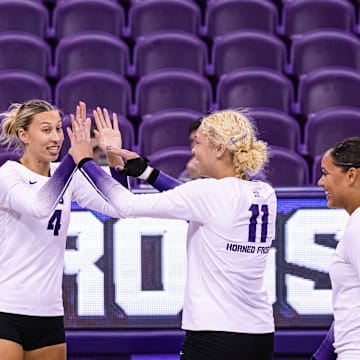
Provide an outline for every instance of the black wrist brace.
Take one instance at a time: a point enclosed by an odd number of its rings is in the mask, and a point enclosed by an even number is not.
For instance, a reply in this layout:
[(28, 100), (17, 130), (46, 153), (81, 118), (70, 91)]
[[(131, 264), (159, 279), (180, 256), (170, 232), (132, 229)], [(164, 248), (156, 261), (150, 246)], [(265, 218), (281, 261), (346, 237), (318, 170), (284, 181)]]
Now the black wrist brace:
[(142, 156), (137, 158), (128, 160), (125, 164), (124, 171), (123, 169), (122, 173), (127, 176), (137, 177), (141, 175), (146, 169), (148, 165), (147, 165), (149, 161), (146, 157)]

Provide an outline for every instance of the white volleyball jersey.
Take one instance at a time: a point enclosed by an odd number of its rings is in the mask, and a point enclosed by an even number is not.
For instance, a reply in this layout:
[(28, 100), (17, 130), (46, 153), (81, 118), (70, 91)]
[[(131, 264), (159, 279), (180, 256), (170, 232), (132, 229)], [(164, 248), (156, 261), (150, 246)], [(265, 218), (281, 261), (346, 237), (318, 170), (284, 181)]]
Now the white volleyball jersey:
[(190, 221), (187, 242), (187, 268), (182, 325), (183, 329), (242, 332), (247, 333), (266, 333), (274, 331), (274, 324), (272, 306), (269, 301), (264, 282), (264, 276), (269, 250), (275, 235), (275, 223), (277, 207), (276, 196), (272, 187), (261, 181), (246, 181), (231, 177), (218, 180), (214, 179), (199, 179), (178, 186), (171, 190), (155, 194), (132, 194), (110, 178), (104, 179), (102, 171), (89, 161), (81, 169), (100, 192), (118, 209), (120, 217), (133, 217), (146, 216), (160, 218), (186, 219)]
[(334, 326), (335, 339), (334, 346), (339, 360), (345, 359), (347, 360), (360, 359), (360, 236), (359, 232), (360, 216), (360, 207), (352, 213), (349, 219), (343, 235), (338, 244), (330, 265), (330, 275), (332, 287), (332, 293), (334, 316), (335, 321)]
[[(114, 216), (115, 212), (111, 208), (94, 190), (80, 172), (76, 171), (67, 189), (51, 215), (45, 218), (37, 217), (38, 213), (42, 214), (41, 207), (45, 206), (46, 199), (36, 204), (34, 195), (50, 179), (33, 172), (18, 162), (8, 160), (0, 169), (0, 312), (39, 316), (56, 316), (63, 315), (62, 284), (65, 245), (70, 218), (71, 208), (71, 202), (76, 201), (81, 206), (90, 208)], [(58, 164), (51, 164), (52, 175)]]

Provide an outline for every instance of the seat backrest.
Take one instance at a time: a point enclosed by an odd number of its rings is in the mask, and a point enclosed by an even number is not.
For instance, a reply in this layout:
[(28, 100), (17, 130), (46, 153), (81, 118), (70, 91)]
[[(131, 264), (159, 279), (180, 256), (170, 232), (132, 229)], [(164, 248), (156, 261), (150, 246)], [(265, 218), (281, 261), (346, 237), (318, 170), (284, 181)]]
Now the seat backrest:
[(188, 162), (192, 156), (191, 150), (189, 146), (185, 147), (172, 147), (163, 149), (149, 155), (150, 165), (162, 171), (175, 178), (178, 178)]
[(265, 141), (272, 146), (280, 146), (296, 152), (299, 151), (300, 143), (300, 126), (296, 119), (291, 116), (287, 113), (273, 109), (255, 109), (251, 111), (251, 116), (254, 121), (257, 128), (258, 138)]
[(60, 39), (71, 34), (84, 31), (99, 31), (112, 34), (118, 37), (123, 35), (125, 24), (124, 10), (120, 4), (111, 1), (95, 0), (74, 0), (70, 1), (61, 1), (57, 3), (54, 9), (52, 22), (53, 26), (52, 32), (55, 39)]
[(316, 186), (318, 181), (322, 175), (321, 163), (323, 155), (324, 154), (321, 154), (314, 157), (312, 168), (312, 179), (311, 181), (312, 185)]
[(136, 94), (135, 105), (137, 106), (136, 113), (142, 116), (143, 115), (167, 109), (188, 109), (200, 112), (207, 113), (212, 105), (212, 91), (210, 81), (200, 74), (189, 70), (181, 69), (183, 70), (175, 69), (171, 70), (160, 70), (141, 77), (136, 87)]
[(297, 76), (307, 73), (313, 70), (328, 66), (340, 66), (349, 67), (355, 69), (360, 69), (360, 40), (354, 34), (341, 30), (314, 30), (303, 35), (297, 36), (293, 39), (290, 54), (290, 68), (289, 72)]
[(138, 143), (139, 151), (141, 154), (146, 156), (164, 148), (178, 146), (190, 147), (189, 140), (189, 130), (192, 123), (203, 116), (202, 113), (189, 110), (167, 110), (156, 113), (145, 115), (140, 123), (138, 131)]
[(204, 32), (206, 36), (212, 39), (216, 37), (233, 31), (255, 29), (274, 33), (278, 24), (278, 11), (276, 6), (272, 2), (264, 0), (209, 0), (207, 3), (205, 17), (205, 27)]
[(11, 103), (21, 103), (35, 98), (45, 100), (51, 102), (52, 99), (51, 94), (51, 89), (49, 83), (40, 75), (24, 70), (2, 70), (0, 73), (0, 111), (6, 111)]
[(46, 41), (38, 36), (31, 33), (9, 31), (7, 32), (2, 32), (0, 38), (0, 70), (13, 70), (18, 69), (30, 71), (44, 77), (48, 77), (51, 60), (51, 54), (50, 47)]
[(163, 30), (171, 31), (175, 30), (188, 32), (197, 35), (199, 31), (201, 19), (201, 12), (199, 7), (196, 2), (179, 0), (153, 0), (149, 1), (141, 1), (132, 3), (129, 9), (129, 21), (128, 34), (131, 38), (135, 39), (140, 36)]
[(130, 86), (127, 80), (122, 76), (110, 71), (102, 70), (90, 70), (86, 71), (80, 71), (72, 73), (60, 79), (55, 88), (55, 104), (66, 114), (73, 113), (79, 101), (85, 101), (89, 110), (94, 109), (98, 106), (107, 108), (111, 112), (121, 113), (124, 117), (128, 114), (131, 97)]
[(295, 110), (301, 114), (307, 116), (312, 113), (315, 113), (323, 109), (336, 106), (360, 106), (360, 100), (358, 95), (360, 92), (360, 73), (357, 71), (352, 69), (340, 67), (325, 67), (311, 72), (300, 77), (298, 89), (298, 106)]
[(113, 34), (101, 32), (90, 32), (86, 31), (67, 36), (60, 40), (56, 48), (55, 57), (55, 64), (57, 76), (61, 78), (68, 74), (78, 70), (100, 69), (112, 71), (123, 76), (127, 76), (129, 64), (129, 50), (127, 44)]
[(265, 174), (268, 181), (275, 187), (282, 187), (305, 186), (309, 185), (309, 172), (308, 165), (304, 158), (300, 156), (301, 155), (286, 148), (276, 147), (271, 147), (269, 161), (265, 169)]
[[(132, 123), (126, 118), (120, 114), (117, 114), (118, 125), (121, 132), (122, 140), (122, 148), (132, 151), (135, 143), (135, 136), (134, 127)], [(62, 125), (64, 136), (64, 140), (60, 152), (58, 160), (62, 160), (63, 158), (68, 152), (71, 146), (69, 137), (68, 136), (66, 128), (69, 127), (71, 128), (71, 120), (69, 115), (64, 115), (62, 121)], [(96, 126), (94, 118), (91, 112), (87, 112), (87, 116), (91, 118), (92, 123), (92, 127), (96, 129)]]
[(337, 107), (325, 109), (309, 116), (305, 124), (304, 133), (304, 140), (305, 150), (311, 159), (323, 153), (345, 138), (353, 136), (360, 136), (360, 102), (358, 108), (348, 107)]
[(137, 38), (134, 50), (134, 74), (140, 77), (155, 70), (167, 68), (180, 68), (189, 69), (203, 74), (208, 63), (207, 47), (203, 41), (198, 37), (190, 33), (182, 32), (165, 32), (161, 32), (153, 33)]
[(288, 37), (297, 34), (302, 34), (315, 29), (340, 29), (351, 32), (353, 30), (355, 21), (355, 11), (354, 6), (350, 1), (336, 0), (310, 0), (293, 0), (291, 1), (284, 2), (282, 9), (282, 24), (278, 31), (282, 34)]
[(212, 49), (212, 54), (213, 72), (217, 78), (224, 74), (232, 71), (247, 67), (259, 67), (270, 68), (283, 73), (286, 60), (286, 48), (284, 43), (273, 34), (261, 31), (254, 30), (250, 31), (245, 30), (243, 31), (232, 32), (215, 38)]
[(216, 104), (219, 109), (246, 107), (255, 108), (274, 108), (285, 112), (289, 112), (293, 101), (293, 86), (290, 80), (284, 75), (274, 70), (269, 69), (247, 68), (222, 75), (217, 85), (217, 95)]
[(17, 0), (2, 0), (0, 3), (0, 32), (5, 31), (19, 31), (29, 33), (44, 38), (48, 31), (49, 25), (49, 14), (47, 9), (43, 3), (39, 1)]
[(6, 161), (10, 160), (15, 161), (19, 161), (19, 160), (21, 156), (19, 153), (14, 151), (10, 151), (4, 150), (5, 151), (0, 151), (0, 166), (2, 166)]

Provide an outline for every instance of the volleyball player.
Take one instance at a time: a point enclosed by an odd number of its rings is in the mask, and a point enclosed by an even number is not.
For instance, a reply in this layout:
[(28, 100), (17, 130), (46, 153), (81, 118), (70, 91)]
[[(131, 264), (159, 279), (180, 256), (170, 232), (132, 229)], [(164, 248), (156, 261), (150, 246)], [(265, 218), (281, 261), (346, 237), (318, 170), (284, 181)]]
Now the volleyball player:
[[(76, 201), (81, 206), (93, 209), (112, 216), (116, 214), (109, 204), (100, 196), (93, 189), (80, 173), (76, 171), (76, 165), (68, 154), (60, 165), (52, 163), (57, 159), (63, 139), (62, 125), (60, 112), (50, 104), (41, 100), (33, 100), (13, 105), (3, 115), (1, 142), (21, 149), (23, 153), (19, 161), (7, 161), (0, 169), (0, 351), (0, 359), (5, 360), (66, 360), (65, 334), (63, 317), (62, 286), (65, 244), (70, 218), (71, 202)], [(77, 122), (90, 133), (90, 119), (84, 120), (86, 112), (85, 104), (80, 103), (76, 112)], [(90, 137), (85, 140), (90, 142)]]
[[(132, 194), (103, 171), (91, 158), (90, 144), (87, 150), (84, 145), (86, 137), (84, 130), (75, 121), (69, 135), (72, 145), (72, 155), (79, 168), (95, 187), (118, 211), (118, 217), (132, 217), (145, 216), (163, 218), (184, 219), (189, 221), (187, 244), (187, 271), (182, 326), (186, 333), (181, 355), (181, 360), (235, 360), (271, 360), (273, 351), (274, 329), (273, 311), (264, 284), (264, 275), (269, 249), (274, 238), (276, 209), (276, 196), (273, 188), (265, 182), (248, 180), (249, 176), (258, 172), (267, 160), (267, 148), (265, 143), (256, 139), (253, 126), (244, 113), (230, 110), (214, 113), (204, 118), (196, 136), (196, 142), (193, 152), (199, 164), (201, 175), (207, 177), (182, 184), (170, 190), (154, 194)], [(96, 119), (99, 136), (109, 130), (109, 119), (100, 115)], [(156, 182), (159, 173), (146, 166), (145, 176)], [(124, 150), (112, 149), (110, 154), (124, 156)]]
[[(334, 318), (334, 322), (322, 345), (312, 357), (317, 360), (328, 360), (337, 358), (339, 360), (351, 360), (360, 359), (360, 242), (359, 238), (360, 226), (360, 137), (353, 137), (344, 140), (326, 152), (321, 161), (322, 175), (317, 184), (325, 189), (329, 208), (344, 208), (350, 216), (330, 264), (329, 270), (333, 294), (332, 298)], [(331, 351), (334, 346), (335, 354)]]

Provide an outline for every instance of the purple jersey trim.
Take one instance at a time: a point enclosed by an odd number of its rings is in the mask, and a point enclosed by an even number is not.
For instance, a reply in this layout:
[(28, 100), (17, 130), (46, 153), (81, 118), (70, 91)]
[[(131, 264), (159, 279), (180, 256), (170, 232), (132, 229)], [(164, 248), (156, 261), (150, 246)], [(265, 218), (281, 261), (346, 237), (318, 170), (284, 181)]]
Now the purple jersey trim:
[(333, 345), (334, 341), (334, 322), (332, 322), (331, 326), (326, 336), (319, 347), (313, 355), (312, 359), (321, 360), (335, 360), (337, 357), (336, 352), (335, 354)]
[(128, 181), (127, 176), (118, 171), (115, 170), (115, 168), (110, 167), (110, 170), (112, 177), (126, 188), (128, 189)]
[(52, 209), (58, 204), (60, 200), (67, 188), (71, 180), (72, 176), (76, 169), (76, 165), (70, 155), (66, 155), (62, 161), (53, 174), (39, 192), (38, 198), (41, 203), (49, 204)]
[(183, 183), (179, 181), (179, 180), (172, 177), (161, 171), (160, 171), (158, 176), (155, 181), (151, 184), (153, 187), (159, 191), (163, 191), (171, 189)]
[(93, 160), (89, 160), (83, 164), (80, 170), (96, 190), (104, 199), (110, 203), (109, 196), (112, 188), (118, 186), (120, 183), (113, 178), (107, 173)]

